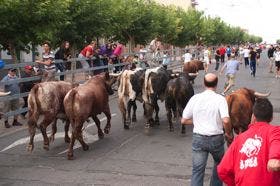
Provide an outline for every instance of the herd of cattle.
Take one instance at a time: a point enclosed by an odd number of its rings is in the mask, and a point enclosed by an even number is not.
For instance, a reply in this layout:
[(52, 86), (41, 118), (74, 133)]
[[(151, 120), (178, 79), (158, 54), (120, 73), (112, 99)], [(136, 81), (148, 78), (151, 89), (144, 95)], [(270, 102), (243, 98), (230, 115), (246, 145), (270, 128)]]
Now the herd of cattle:
[[(68, 151), (68, 159), (73, 159), (73, 146), (76, 139), (81, 143), (83, 150), (88, 150), (89, 146), (84, 141), (82, 133), (83, 124), (91, 117), (97, 126), (99, 139), (104, 137), (103, 131), (107, 134), (110, 132), (111, 124), (111, 116), (109, 104), (109, 95), (115, 93), (111, 86), (118, 82), (118, 102), (123, 121), (124, 129), (129, 129), (131, 122), (136, 122), (136, 101), (143, 103), (144, 113), (146, 121), (145, 128), (147, 131), (154, 125), (159, 125), (159, 111), (158, 100), (165, 101), (165, 104), (170, 131), (174, 130), (172, 118), (181, 116), (185, 106), (194, 93), (191, 81), (195, 79), (199, 71), (204, 69), (201, 61), (193, 61), (185, 64), (183, 72), (174, 72), (167, 70), (162, 66), (150, 69), (143, 69), (125, 70), (118, 74), (103, 73), (92, 77), (88, 81), (81, 85), (73, 84), (61, 81), (40, 83), (34, 86), (31, 91), (28, 98), (29, 111), (28, 124), (30, 136), (30, 141), (28, 147), (28, 151), (32, 152), (34, 146), (33, 142), (36, 128), (40, 128), (44, 141), (44, 149), (49, 150), (49, 142), (54, 140), (57, 129), (56, 123), (58, 118), (65, 121), (65, 142), (70, 143)], [(231, 122), (231, 132), (233, 140), (233, 130), (238, 134), (246, 130), (251, 118), (252, 111), (252, 107), (257, 97), (267, 96), (270, 94), (263, 94), (244, 88), (242, 88), (232, 93), (226, 97), (229, 107)], [(101, 129), (99, 120), (97, 115), (102, 113), (106, 114), (107, 119), (107, 123), (104, 130)], [(48, 137), (46, 131), (47, 127), (52, 123), (52, 134)], [(70, 123), (72, 128), (71, 139), (68, 135)], [(43, 116), (43, 120), (38, 124), (40, 116)], [(182, 133), (185, 133), (185, 129), (182, 125)], [(133, 113), (131, 118), (131, 107), (133, 107)]]

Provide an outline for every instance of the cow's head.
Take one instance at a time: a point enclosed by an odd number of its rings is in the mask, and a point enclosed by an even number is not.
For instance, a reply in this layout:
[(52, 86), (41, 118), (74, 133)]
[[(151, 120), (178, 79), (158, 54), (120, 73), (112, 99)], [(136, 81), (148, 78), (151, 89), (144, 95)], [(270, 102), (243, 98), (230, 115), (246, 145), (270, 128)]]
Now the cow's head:
[(202, 61), (198, 61), (197, 59), (196, 63), (197, 67), (197, 70), (204, 70), (204, 63)]

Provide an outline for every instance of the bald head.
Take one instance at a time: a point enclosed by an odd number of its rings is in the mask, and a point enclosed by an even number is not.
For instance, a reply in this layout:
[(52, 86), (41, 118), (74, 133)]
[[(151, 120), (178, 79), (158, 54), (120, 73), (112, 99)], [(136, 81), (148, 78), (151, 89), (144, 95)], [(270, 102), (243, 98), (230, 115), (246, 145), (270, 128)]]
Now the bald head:
[(214, 88), (216, 87), (218, 82), (218, 78), (215, 74), (211, 73), (209, 73), (205, 75), (204, 80), (204, 85), (208, 88)]

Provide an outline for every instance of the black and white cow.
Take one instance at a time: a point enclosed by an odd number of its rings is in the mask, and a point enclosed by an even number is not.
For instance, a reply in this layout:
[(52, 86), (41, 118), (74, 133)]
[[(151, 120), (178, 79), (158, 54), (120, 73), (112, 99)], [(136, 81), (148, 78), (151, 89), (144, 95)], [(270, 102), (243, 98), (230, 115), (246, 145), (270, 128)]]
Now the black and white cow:
[[(162, 101), (166, 100), (165, 99), (165, 92), (166, 86), (168, 82), (171, 78), (171, 72), (165, 69), (165, 68), (161, 66), (159, 67), (158, 67), (146, 70), (145, 74), (144, 87), (143, 85), (142, 95), (144, 103), (144, 113), (147, 121), (146, 122), (145, 128), (148, 129), (155, 123), (155, 124), (159, 124), (159, 117), (158, 115), (159, 111), (159, 107), (157, 101), (159, 99)], [(153, 119), (153, 115), (155, 109), (155, 119)]]
[[(137, 110), (136, 100), (143, 102), (142, 95), (142, 89), (144, 81), (145, 75), (145, 70), (141, 68), (137, 68), (134, 70), (127, 70), (123, 71), (119, 78), (118, 97), (119, 108), (122, 114), (124, 129), (129, 129), (131, 122), (136, 122), (136, 108)], [(133, 111), (132, 120), (131, 119), (131, 107), (133, 107)]]

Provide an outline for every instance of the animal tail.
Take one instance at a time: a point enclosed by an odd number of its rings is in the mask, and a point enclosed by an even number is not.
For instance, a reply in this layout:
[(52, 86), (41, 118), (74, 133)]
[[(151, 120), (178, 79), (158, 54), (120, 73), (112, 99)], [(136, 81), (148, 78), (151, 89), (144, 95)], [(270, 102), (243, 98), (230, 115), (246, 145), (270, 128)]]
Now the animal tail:
[(41, 112), (38, 110), (40, 106), (40, 103), (38, 97), (38, 92), (39, 88), (41, 88), (40, 84), (36, 84), (31, 90), (28, 97), (28, 105), (29, 114), (28, 125), (31, 126), (37, 126), (37, 122), (39, 118), (39, 114), (37, 113)]
[(64, 99), (64, 106), (66, 114), (68, 117), (71, 123), (74, 123), (74, 118), (73, 120), (74, 116), (73, 118), (74, 114), (74, 100), (77, 93), (77, 91), (75, 88), (71, 90), (70, 91), (66, 96), (66, 99)]

